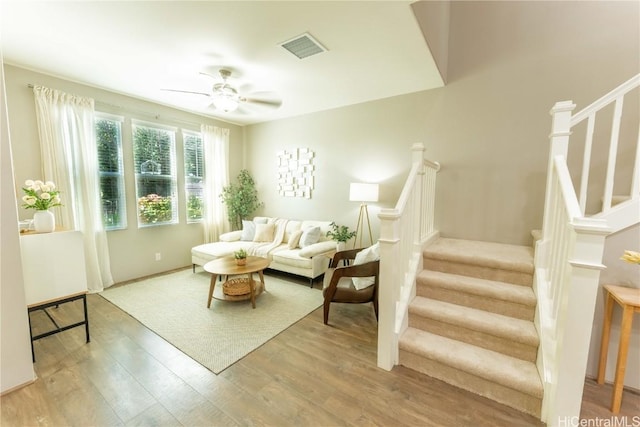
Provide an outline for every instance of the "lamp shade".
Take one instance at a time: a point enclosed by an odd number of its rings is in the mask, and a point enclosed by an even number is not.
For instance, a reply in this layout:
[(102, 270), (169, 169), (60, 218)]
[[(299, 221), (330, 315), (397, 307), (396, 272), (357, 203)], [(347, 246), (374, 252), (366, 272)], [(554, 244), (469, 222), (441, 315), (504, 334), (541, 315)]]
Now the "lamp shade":
[(379, 184), (357, 183), (350, 183), (350, 201), (369, 202), (377, 202), (379, 194)]

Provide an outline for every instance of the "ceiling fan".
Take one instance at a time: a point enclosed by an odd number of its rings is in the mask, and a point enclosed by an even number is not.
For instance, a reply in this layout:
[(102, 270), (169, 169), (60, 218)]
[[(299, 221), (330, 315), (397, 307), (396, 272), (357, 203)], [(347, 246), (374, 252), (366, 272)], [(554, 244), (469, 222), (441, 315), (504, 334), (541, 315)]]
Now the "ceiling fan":
[[(273, 92), (253, 92), (246, 95), (241, 95), (235, 87), (227, 81), (231, 75), (231, 71), (226, 69), (220, 69), (219, 73), (222, 81), (214, 83), (209, 93), (193, 91), (172, 89), (162, 89), (168, 91), (193, 94), (210, 97), (211, 102), (211, 106), (218, 110), (228, 113), (236, 111), (243, 105), (254, 105), (270, 109), (276, 109), (280, 107), (282, 103), (281, 99)], [(201, 72), (200, 74), (216, 79), (216, 78), (206, 73)], [(240, 108), (239, 112), (250, 112)]]

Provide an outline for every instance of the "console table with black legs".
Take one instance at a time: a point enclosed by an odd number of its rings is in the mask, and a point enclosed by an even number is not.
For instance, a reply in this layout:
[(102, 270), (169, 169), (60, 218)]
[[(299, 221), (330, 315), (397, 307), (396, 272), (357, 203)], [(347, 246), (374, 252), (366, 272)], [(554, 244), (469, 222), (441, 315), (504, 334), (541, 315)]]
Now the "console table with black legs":
[[(77, 327), (85, 326), (86, 343), (90, 342), (89, 321), (86, 298), (87, 292), (87, 283), (82, 233), (78, 231), (61, 231), (50, 233), (30, 233), (21, 235), (20, 239), (26, 303), (29, 316), (29, 326), (31, 339), (32, 361), (36, 362), (34, 347), (34, 341)], [(83, 320), (67, 325), (59, 325), (49, 310), (55, 310), (58, 306), (82, 300)], [(51, 330), (34, 335), (31, 325), (31, 313), (42, 310), (54, 326)]]

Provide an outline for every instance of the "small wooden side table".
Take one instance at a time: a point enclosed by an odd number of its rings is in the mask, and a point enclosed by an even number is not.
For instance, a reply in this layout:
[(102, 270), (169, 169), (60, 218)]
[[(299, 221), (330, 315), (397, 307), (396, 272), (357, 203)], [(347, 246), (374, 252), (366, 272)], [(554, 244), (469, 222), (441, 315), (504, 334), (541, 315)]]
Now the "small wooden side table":
[(619, 345), (614, 380), (611, 408), (612, 413), (616, 414), (620, 411), (628, 351), (629, 341), (632, 328), (633, 312), (640, 312), (640, 289), (610, 285), (603, 285), (606, 292), (606, 297), (604, 318), (597, 381), (599, 385), (604, 383), (606, 370), (608, 349), (610, 337), (611, 322), (613, 311), (614, 301), (620, 305), (622, 309), (622, 316)]
[[(267, 258), (252, 256), (247, 257), (246, 265), (238, 266), (233, 256), (229, 256), (213, 260), (206, 263), (203, 267), (205, 271), (211, 273), (210, 287), (207, 302), (207, 308), (211, 307), (212, 298), (228, 301), (240, 301), (250, 299), (253, 307), (255, 310), (255, 299), (262, 291), (266, 290), (264, 281), (263, 270), (269, 266), (270, 262)], [(216, 288), (215, 284), (218, 276), (244, 275), (246, 273), (248, 277), (249, 293), (242, 295), (225, 295), (223, 289), (224, 285)], [(260, 278), (259, 282), (253, 280), (253, 273), (257, 272)]]

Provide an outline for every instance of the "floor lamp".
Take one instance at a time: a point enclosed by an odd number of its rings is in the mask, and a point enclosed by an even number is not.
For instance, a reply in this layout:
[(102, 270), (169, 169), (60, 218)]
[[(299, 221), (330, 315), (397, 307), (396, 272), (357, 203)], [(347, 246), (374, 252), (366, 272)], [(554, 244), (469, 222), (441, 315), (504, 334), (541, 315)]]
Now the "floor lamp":
[(371, 228), (368, 211), (368, 207), (366, 202), (378, 202), (379, 184), (355, 183), (350, 183), (350, 201), (356, 201), (361, 203), (359, 213), (356, 229), (356, 234), (354, 237), (354, 247), (355, 249), (359, 237), (359, 247), (362, 247), (362, 236), (364, 233), (365, 221), (368, 228), (370, 243), (371, 246), (373, 243)]

